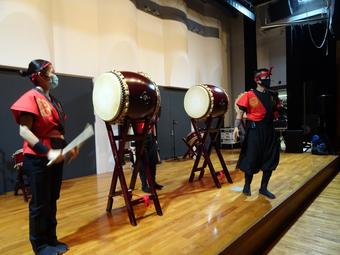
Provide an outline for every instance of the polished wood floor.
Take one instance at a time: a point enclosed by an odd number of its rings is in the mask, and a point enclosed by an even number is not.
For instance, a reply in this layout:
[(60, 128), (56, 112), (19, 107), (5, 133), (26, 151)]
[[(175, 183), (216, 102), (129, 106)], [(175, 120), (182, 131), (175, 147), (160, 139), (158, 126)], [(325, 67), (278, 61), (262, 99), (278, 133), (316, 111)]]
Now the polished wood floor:
[(299, 255), (308, 254), (331, 255), (336, 255), (340, 254), (340, 173), (333, 180), (316, 199), (298, 220), (281, 239), (269, 253), (269, 255)]
[[(234, 183), (230, 185), (225, 179), (221, 189), (216, 188), (208, 172), (201, 181), (188, 182), (189, 175), (193, 164), (193, 160), (165, 162), (158, 166), (158, 182), (166, 186), (158, 193), (164, 216), (158, 216), (153, 206), (147, 208), (142, 204), (134, 207), (138, 223), (136, 227), (130, 225), (124, 205), (124, 199), (120, 197), (114, 200), (112, 214), (107, 214), (105, 210), (112, 173), (108, 173), (63, 181), (61, 198), (58, 204), (58, 235), (61, 240), (69, 244), (71, 249), (67, 254), (180, 254), (217, 254), (271, 210), (277, 206), (305, 182), (333, 160), (336, 156), (316, 156), (309, 153), (297, 154), (290, 154), (282, 153), (279, 167), (273, 174), (269, 187), (278, 197), (274, 200), (269, 200), (257, 193), (262, 174), (255, 175), (252, 185), (252, 197), (246, 197), (241, 193), (243, 182), (243, 174), (238, 170), (234, 170), (239, 151), (228, 150), (223, 153)], [(28, 218), (27, 205), (20, 196), (15, 196), (11, 193), (0, 196), (0, 254), (32, 254), (28, 238)], [(138, 186), (135, 193), (138, 197), (144, 195)], [(214, 164), (218, 170), (217, 157), (213, 156)], [(127, 165), (125, 172), (128, 177), (131, 170)]]

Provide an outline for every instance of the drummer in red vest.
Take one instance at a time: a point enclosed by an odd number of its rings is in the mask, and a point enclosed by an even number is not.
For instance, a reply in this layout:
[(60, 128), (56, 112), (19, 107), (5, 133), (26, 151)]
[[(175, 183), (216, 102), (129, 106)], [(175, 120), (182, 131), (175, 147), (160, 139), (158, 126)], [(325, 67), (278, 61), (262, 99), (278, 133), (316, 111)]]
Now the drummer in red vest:
[(255, 72), (254, 77), (257, 87), (247, 92), (238, 99), (236, 103), (240, 110), (237, 114), (235, 122), (234, 137), (236, 140), (239, 135), (239, 130), (242, 124), (242, 119), (245, 112), (247, 115), (246, 134), (242, 146), (237, 167), (245, 173), (245, 182), (243, 192), (246, 196), (250, 196), (251, 192), (250, 185), (254, 174), (262, 170), (263, 172), (259, 193), (271, 199), (275, 199), (275, 195), (267, 189), (270, 178), (273, 170), (275, 170), (279, 162), (280, 150), (279, 138), (274, 129), (273, 120), (278, 117), (278, 111), (280, 107), (280, 102), (276, 93), (270, 90), (271, 74), (271, 69), (260, 69)]
[[(23, 166), (25, 173), (28, 177), (32, 195), (29, 205), (29, 237), (35, 254), (43, 255), (62, 254), (68, 250), (68, 246), (57, 239), (56, 231), (57, 221), (56, 217), (57, 207), (57, 201), (59, 197), (62, 179), (63, 167), (63, 158), (60, 153), (66, 144), (64, 137), (64, 126), (65, 114), (60, 102), (55, 97), (50, 94), (50, 90), (55, 89), (58, 85), (58, 78), (55, 73), (54, 67), (49, 61), (38, 59), (30, 62), (27, 71), (21, 71), (21, 76), (28, 76), (35, 87), (24, 94), (12, 105), (11, 109), (14, 115), (16, 121), (20, 126), (20, 135), (24, 140), (23, 149), (24, 157)], [(69, 156), (73, 158), (78, 155), (78, 150), (74, 149)], [(54, 164), (47, 166), (48, 160), (54, 160)]]
[[(156, 124), (154, 124), (150, 130), (149, 128), (144, 145), (145, 160), (142, 161), (141, 167), (139, 173), (142, 185), (142, 190), (147, 193), (151, 192), (149, 184), (148, 184), (146, 175), (145, 171), (146, 165), (150, 168), (151, 176), (153, 180), (155, 185), (155, 189), (159, 190), (163, 188), (163, 185), (158, 184), (156, 181), (156, 172), (157, 164), (159, 161), (158, 152), (158, 148), (156, 136)], [(144, 127), (144, 122), (142, 122), (138, 124), (137, 128), (139, 133), (141, 133)], [(157, 122), (159, 119), (160, 113), (160, 109), (158, 113), (158, 114), (155, 115), (151, 121), (152, 122)]]

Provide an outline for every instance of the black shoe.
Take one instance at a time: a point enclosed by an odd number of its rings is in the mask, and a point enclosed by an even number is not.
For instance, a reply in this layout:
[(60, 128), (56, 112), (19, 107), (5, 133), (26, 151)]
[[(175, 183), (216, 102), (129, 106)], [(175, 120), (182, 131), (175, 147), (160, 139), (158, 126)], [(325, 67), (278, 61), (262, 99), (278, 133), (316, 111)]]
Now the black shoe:
[(45, 245), (39, 248), (38, 249), (36, 253), (38, 255), (57, 255), (61, 254), (56, 250), (56, 248), (52, 246)]
[(146, 193), (151, 193), (150, 187), (148, 186), (142, 186), (142, 191)]
[(270, 192), (266, 189), (261, 189), (260, 188), (259, 193), (271, 199), (275, 199), (277, 197), (272, 193)]
[(48, 244), (52, 246), (53, 246), (58, 253), (58, 254), (62, 254), (68, 251), (69, 250), (69, 246), (66, 244), (57, 240), (55, 241), (54, 241)]
[(247, 196), (251, 196), (251, 193), (250, 186), (246, 186), (246, 184), (243, 189), (243, 194)]
[(159, 184), (155, 182), (155, 187), (157, 190), (161, 190), (164, 186)]

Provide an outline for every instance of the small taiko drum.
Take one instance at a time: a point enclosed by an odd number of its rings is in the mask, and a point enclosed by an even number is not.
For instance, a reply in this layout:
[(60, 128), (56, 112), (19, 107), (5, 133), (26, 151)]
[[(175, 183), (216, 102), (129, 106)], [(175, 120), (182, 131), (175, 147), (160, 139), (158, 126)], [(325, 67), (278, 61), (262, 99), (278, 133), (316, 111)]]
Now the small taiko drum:
[[(192, 131), (194, 132), (190, 132), (186, 137), (185, 140), (187, 144), (191, 147), (196, 146), (198, 143), (199, 142), (198, 137), (195, 131)], [(203, 132), (200, 133), (201, 135), (202, 138), (204, 134)]]
[(160, 104), (160, 94), (157, 85), (142, 73), (138, 73), (125, 71), (117, 72), (119, 71), (112, 71), (100, 75), (94, 82), (93, 95), (94, 112), (103, 120), (112, 123), (121, 123), (127, 117), (133, 120), (142, 120), (153, 117), (159, 110)]
[(197, 85), (190, 88), (186, 93), (184, 99), (184, 107), (186, 112), (191, 118), (196, 119), (205, 119), (209, 117), (218, 117), (225, 114), (228, 108), (229, 101), (227, 93), (221, 88), (213, 85), (201, 84), (203, 85)]
[(23, 154), (23, 149), (20, 149), (18, 150), (12, 154), (12, 158), (14, 163), (14, 168), (17, 169), (18, 169), (23, 166), (24, 155)]

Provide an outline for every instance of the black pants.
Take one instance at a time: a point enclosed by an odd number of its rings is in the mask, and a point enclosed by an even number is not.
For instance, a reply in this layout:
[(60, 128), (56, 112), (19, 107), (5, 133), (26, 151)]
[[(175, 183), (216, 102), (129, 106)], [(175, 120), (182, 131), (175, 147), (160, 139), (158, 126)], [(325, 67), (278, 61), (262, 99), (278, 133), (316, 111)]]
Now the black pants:
[(39, 157), (28, 154), (24, 156), (24, 161), (23, 165), (25, 173), (27, 174), (29, 183), (31, 188), (32, 197), (29, 206), (29, 237), (34, 251), (36, 252), (39, 248), (49, 244), (57, 239), (56, 233), (57, 219), (56, 221), (57, 201), (59, 197), (62, 179), (63, 163), (55, 164), (49, 167), (46, 167), (47, 161), (47, 157)]
[(280, 152), (280, 143), (278, 135), (275, 131), (272, 123), (256, 122), (247, 121), (247, 125), (245, 139), (242, 145), (241, 151), (238, 163), (238, 167), (244, 172), (248, 174), (254, 174), (261, 170), (265, 172), (270, 172), (276, 169), (279, 162)]
[(144, 152), (146, 160), (143, 159), (141, 163), (140, 175), (141, 183), (142, 181), (142, 186), (147, 186), (147, 179), (145, 171), (146, 166), (148, 166), (150, 170), (152, 178), (155, 182), (156, 169), (156, 165), (158, 161), (157, 152), (157, 148), (156, 141), (152, 134), (148, 134), (144, 145)]

